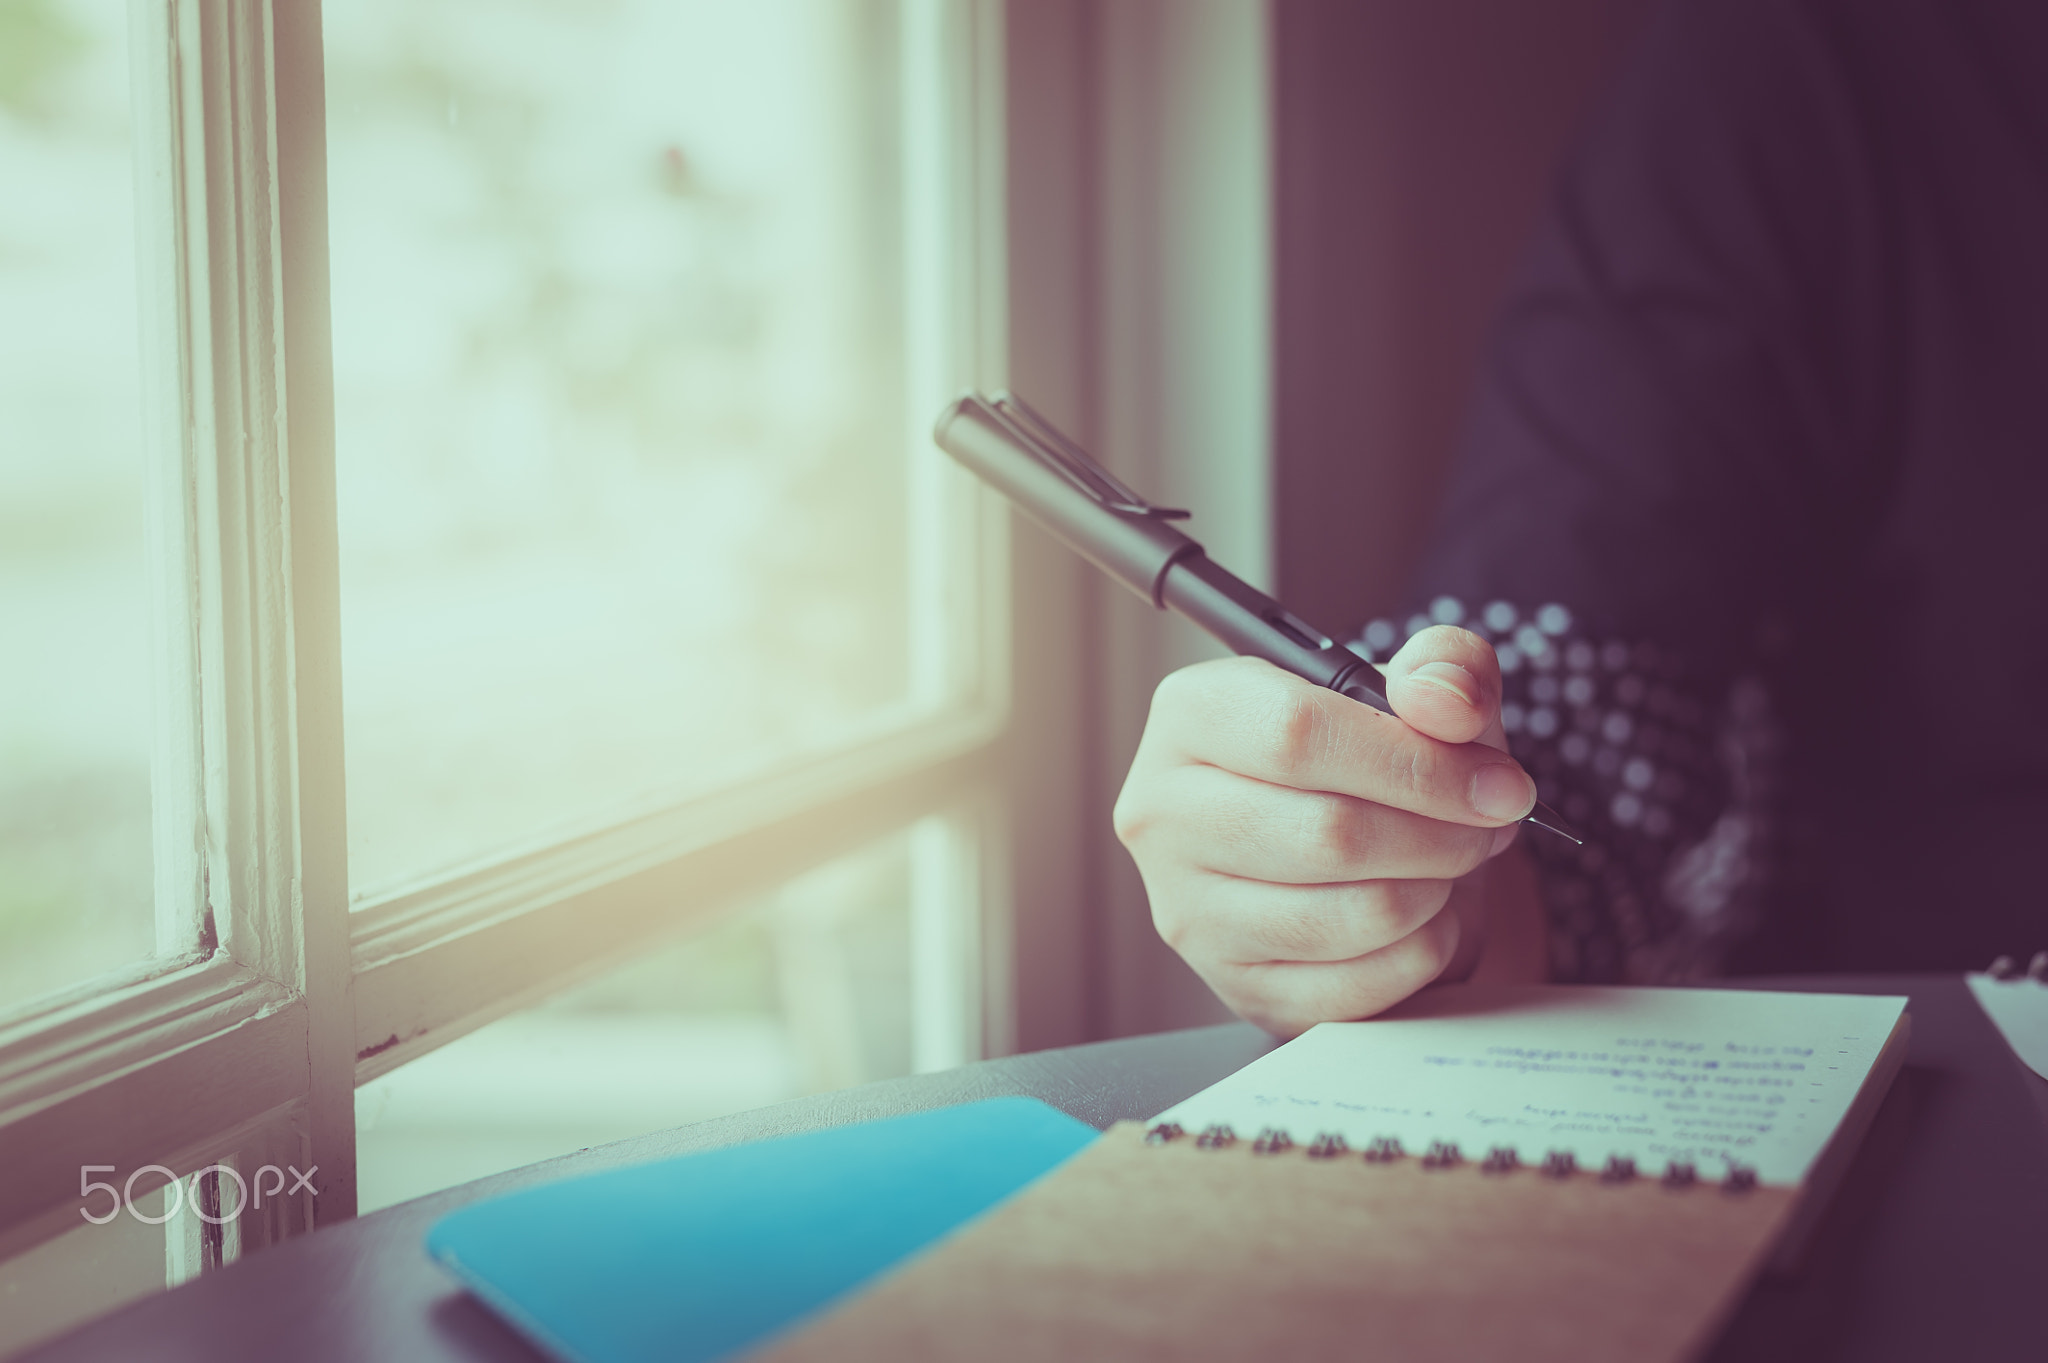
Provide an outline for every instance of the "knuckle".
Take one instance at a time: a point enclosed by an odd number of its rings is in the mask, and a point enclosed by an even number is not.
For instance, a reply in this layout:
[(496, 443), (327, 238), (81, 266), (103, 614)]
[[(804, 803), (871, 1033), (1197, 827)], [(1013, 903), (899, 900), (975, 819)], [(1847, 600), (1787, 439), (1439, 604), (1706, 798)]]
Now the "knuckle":
[(1410, 742), (1383, 749), (1386, 784), (1409, 806), (1432, 799), (1440, 794), (1439, 787), (1446, 777), (1445, 760), (1435, 745), (1424, 742)]
[(1214, 659), (1177, 668), (1160, 679), (1153, 692), (1153, 709), (1173, 715), (1206, 712), (1233, 691), (1255, 683), (1256, 673), (1244, 665), (1255, 660), (1238, 657)]
[(1422, 930), (1442, 908), (1450, 893), (1451, 882), (1442, 880), (1411, 879), (1380, 881), (1360, 888), (1363, 892), (1358, 902), (1360, 939), (1374, 950), (1398, 944)]
[(1359, 807), (1348, 797), (1333, 794), (1314, 796), (1306, 805), (1301, 850), (1311, 867), (1326, 878), (1351, 880), (1366, 878), (1355, 873), (1369, 858), (1369, 845)]
[(1155, 688), (1138, 750), (1182, 757), (1213, 758), (1219, 741), (1227, 735), (1237, 747), (1248, 732), (1261, 738), (1273, 707), (1273, 696), (1303, 685), (1257, 659), (1239, 657), (1209, 661), (1180, 668), (1163, 677)]
[(1321, 1019), (1311, 1016), (1301, 1002), (1285, 990), (1274, 987), (1277, 982), (1269, 971), (1241, 970), (1210, 979), (1209, 983), (1232, 1011), (1245, 1020), (1283, 1039), (1297, 1035)]
[(1317, 693), (1305, 688), (1291, 689), (1285, 694), (1265, 732), (1266, 757), (1271, 769), (1285, 779), (1310, 769), (1329, 742), (1327, 714)]
[(1407, 880), (1373, 880), (1357, 887), (1352, 896), (1352, 912), (1357, 917), (1361, 936), (1370, 938), (1375, 949), (1399, 936), (1411, 894)]
[(1348, 896), (1349, 906), (1362, 949), (1376, 949), (1395, 939), (1405, 930), (1409, 907), (1413, 897), (1412, 882), (1396, 880), (1374, 880), (1353, 886)]
[(1214, 938), (1215, 915), (1206, 895), (1208, 876), (1182, 863), (1167, 862), (1156, 857), (1148, 859), (1134, 858), (1144, 890), (1148, 914), (1156, 935), (1168, 946), (1191, 961), (1205, 953), (1204, 941)]
[(1290, 1004), (1235, 1009), (1239, 1015), (1281, 1041), (1291, 1040), (1323, 1019), (1308, 1015), (1298, 1007)]
[(1133, 782), (1127, 782), (1114, 803), (1111, 813), (1111, 825), (1116, 837), (1127, 848), (1134, 848), (1155, 823), (1155, 818), (1141, 795), (1133, 789)]
[(1213, 908), (1203, 903), (1201, 877), (1141, 873), (1145, 883), (1151, 919), (1156, 933), (1164, 943), (1200, 971), (1210, 964), (1211, 953), (1203, 948), (1204, 930), (1213, 916)]
[(1180, 668), (1166, 674), (1156, 685), (1152, 698), (1151, 715), (1154, 722), (1171, 717), (1192, 708), (1202, 689), (1200, 677), (1190, 677), (1193, 668)]
[(1189, 917), (1168, 906), (1154, 904), (1152, 917), (1156, 933), (1168, 947), (1184, 957), (1188, 956), (1191, 943), (1192, 927)]
[(1185, 820), (1200, 809), (1199, 798), (1191, 808), (1187, 781), (1196, 769), (1178, 758), (1141, 748), (1131, 765), (1109, 813), (1111, 829), (1122, 844), (1135, 852), (1139, 844), (1159, 830)]
[(1170, 671), (1155, 687), (1140, 744), (1141, 752), (1161, 747), (1174, 752), (1201, 747), (1202, 738), (1213, 728), (1216, 707), (1215, 688), (1203, 671), (1207, 663)]
[(1377, 882), (1374, 888), (1379, 892), (1372, 906), (1375, 912), (1374, 924), (1386, 940), (1394, 940), (1417, 929), (1434, 915), (1448, 895), (1450, 882), (1424, 879)]
[(1409, 936), (1409, 951), (1405, 954), (1403, 963), (1411, 991), (1420, 988), (1436, 979), (1449, 964), (1455, 952), (1458, 935), (1454, 918), (1441, 921), (1433, 920)]

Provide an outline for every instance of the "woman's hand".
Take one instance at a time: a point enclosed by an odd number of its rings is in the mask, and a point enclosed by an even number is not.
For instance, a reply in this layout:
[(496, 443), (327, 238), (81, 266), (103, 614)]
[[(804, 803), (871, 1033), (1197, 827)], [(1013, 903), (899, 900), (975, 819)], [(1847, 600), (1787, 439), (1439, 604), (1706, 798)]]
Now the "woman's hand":
[(1114, 815), (1115, 830), (1139, 864), (1159, 932), (1237, 1013), (1277, 1034), (1292, 1035), (1320, 1021), (1359, 1018), (1382, 1011), (1439, 977), (1471, 970), (1482, 934), (1476, 881), (1456, 885), (1514, 842), (1517, 823), (1534, 806), (1535, 784), (1507, 754), (1500, 719), (1500, 674), (1492, 647), (1470, 632), (1442, 626), (1420, 631), (1383, 670), (1397, 719), (1253, 659), (1228, 659), (1184, 668), (1163, 680)]

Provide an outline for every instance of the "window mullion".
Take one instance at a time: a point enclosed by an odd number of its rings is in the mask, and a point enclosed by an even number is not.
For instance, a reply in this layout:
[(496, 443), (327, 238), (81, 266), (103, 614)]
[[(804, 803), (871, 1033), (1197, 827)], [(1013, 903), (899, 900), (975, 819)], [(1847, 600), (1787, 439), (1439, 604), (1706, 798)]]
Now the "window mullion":
[(353, 1019), (348, 1012), (348, 958), (338, 665), (338, 609), (326, 304), (323, 127), (318, 5), (254, 0), (178, 0), (167, 12), (174, 131), (170, 186), (179, 482), (189, 500), (187, 580), (198, 584), (194, 616), (206, 906), (220, 947), (240, 964), (305, 999), (310, 1033), (305, 1081), (305, 1160), (318, 1165), (316, 1215), (322, 1221), (353, 1214)]

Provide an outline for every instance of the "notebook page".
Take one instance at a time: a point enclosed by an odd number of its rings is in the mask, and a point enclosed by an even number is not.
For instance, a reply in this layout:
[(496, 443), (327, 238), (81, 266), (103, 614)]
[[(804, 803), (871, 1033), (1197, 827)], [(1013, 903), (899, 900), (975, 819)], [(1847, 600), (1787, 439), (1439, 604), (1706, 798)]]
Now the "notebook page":
[(1693, 1162), (1702, 1177), (1719, 1177), (1732, 1162), (1753, 1168), (1763, 1183), (1798, 1184), (1822, 1151), (1904, 1010), (1904, 997), (1716, 990), (1535, 986), (1453, 986), (1430, 990), (1372, 1021), (1322, 1024), (1159, 1116), (1192, 1132), (1223, 1123), (1245, 1138), (1276, 1127), (1300, 1143), (1334, 1132), (1355, 1148), (1389, 1136), (1417, 1155), (1435, 1141), (1455, 1142), (1466, 1158), (1482, 1158), (1493, 1146), (1513, 1147), (1525, 1163), (1560, 1149), (1595, 1167), (1620, 1154), (1654, 1175), (1675, 1159)]
[(1973, 973), (1965, 977), (1973, 995), (2018, 1056), (2038, 1075), (2048, 1079), (2048, 982), (2027, 978), (2000, 980), (1984, 973)]

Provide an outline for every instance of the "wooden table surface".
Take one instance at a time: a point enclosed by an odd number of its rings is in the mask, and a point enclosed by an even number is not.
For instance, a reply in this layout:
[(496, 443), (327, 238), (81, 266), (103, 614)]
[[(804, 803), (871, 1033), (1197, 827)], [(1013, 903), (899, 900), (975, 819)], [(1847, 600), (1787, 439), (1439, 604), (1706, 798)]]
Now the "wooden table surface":
[[(1954, 975), (1772, 980), (1765, 987), (1910, 994), (1913, 1029), (1908, 1059), (1820, 1233), (1811, 1265), (1797, 1282), (1758, 1284), (1712, 1354), (1714, 1360), (1959, 1360), (2048, 1358), (2048, 1084), (2024, 1069)], [(35, 1360), (327, 1360), (532, 1363), (540, 1357), (427, 1260), (420, 1243), (433, 1220), (466, 1202), (545, 1180), (746, 1141), (1000, 1095), (1032, 1095), (1099, 1127), (1151, 1115), (1247, 1063), (1273, 1044), (1253, 1027), (1237, 1024), (1025, 1055), (812, 1097), (600, 1147), (474, 1182), (319, 1231), (125, 1308), (23, 1356)]]

